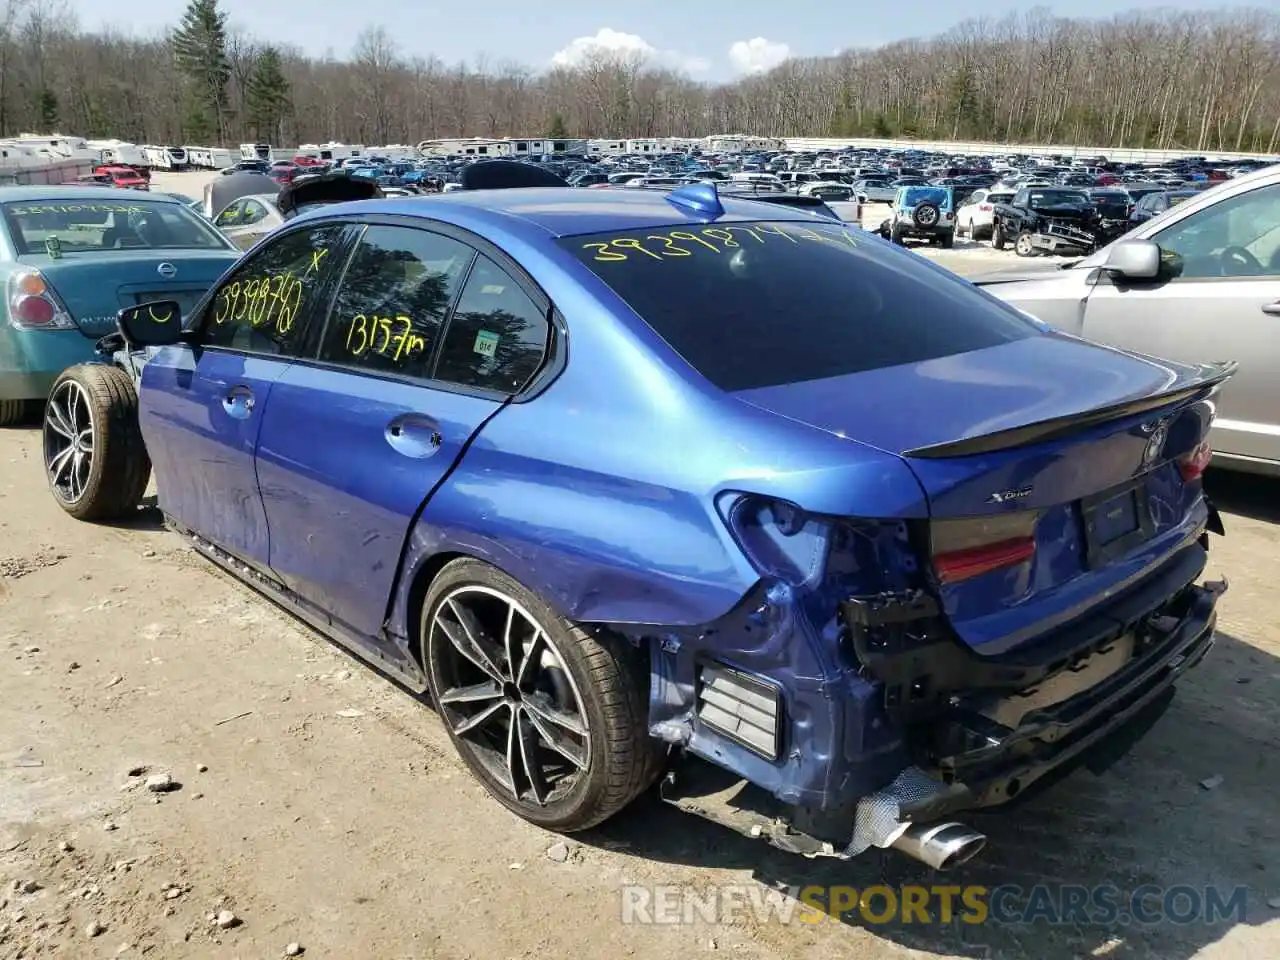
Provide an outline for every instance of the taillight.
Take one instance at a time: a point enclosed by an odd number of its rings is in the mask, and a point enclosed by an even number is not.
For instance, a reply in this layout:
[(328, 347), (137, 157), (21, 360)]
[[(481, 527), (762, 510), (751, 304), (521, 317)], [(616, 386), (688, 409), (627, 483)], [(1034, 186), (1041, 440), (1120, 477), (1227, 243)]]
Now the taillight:
[(10, 275), (8, 286), (8, 303), (10, 323), (19, 329), (48, 330), (74, 329), (75, 325), (72, 317), (43, 276), (38, 270), (23, 270)]
[(1206, 440), (1197, 445), (1194, 449), (1178, 458), (1178, 467), (1184, 481), (1191, 482), (1202, 477), (1210, 462), (1212, 455), (1212, 449), (1210, 443)]
[(1022, 565), (1034, 558), (1036, 551), (1035, 530), (1040, 514), (1035, 511), (1022, 511), (983, 517), (932, 521), (930, 535), (933, 568), (939, 582), (944, 585), (957, 583), (985, 574)]
[(991, 212), (993, 209), (993, 205), (985, 203), (979, 205), (980, 211), (985, 212)]

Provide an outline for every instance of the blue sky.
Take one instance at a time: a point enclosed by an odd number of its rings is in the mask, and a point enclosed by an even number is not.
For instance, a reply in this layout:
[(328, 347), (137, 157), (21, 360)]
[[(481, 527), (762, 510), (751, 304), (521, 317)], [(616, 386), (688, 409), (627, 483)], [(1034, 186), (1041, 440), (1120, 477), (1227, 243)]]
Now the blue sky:
[[(651, 59), (682, 68), (699, 78), (718, 82), (773, 66), (788, 55), (815, 56), (854, 46), (873, 46), (909, 37), (925, 37), (942, 32), (969, 16), (980, 15), (995, 19), (1013, 10), (1028, 10), (1033, 4), (998, 0), (969, 7), (938, 0), (901, 0), (858, 7), (818, 0), (708, 0), (697, 2), (650, 0), (625, 4), (549, 3), (538, 0), (490, 0), (480, 3), (430, 0), (379, 0), (371, 4), (340, 0), (222, 0), (233, 25), (265, 39), (287, 42), (313, 55), (329, 52), (345, 58), (359, 32), (368, 25), (385, 25), (405, 55), (436, 55), (447, 62), (514, 59), (535, 68), (572, 60), (594, 44), (644, 50)], [(109, 23), (117, 29), (150, 35), (179, 20), (186, 0), (155, 0), (129, 5), (130, 21), (121, 22), (119, 5), (92, 0), (67, 0), (85, 28)], [(1109, 17), (1119, 9), (1222, 9), (1211, 0), (1075, 0), (1067, 4), (1043, 4), (1061, 16)], [(1276, 0), (1254, 0), (1263, 6)]]

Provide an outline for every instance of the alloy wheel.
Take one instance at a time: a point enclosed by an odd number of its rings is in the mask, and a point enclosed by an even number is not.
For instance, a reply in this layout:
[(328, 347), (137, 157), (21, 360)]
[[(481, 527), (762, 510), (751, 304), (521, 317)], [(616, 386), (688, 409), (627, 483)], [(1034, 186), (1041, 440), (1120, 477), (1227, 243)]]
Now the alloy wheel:
[(93, 464), (94, 429), (92, 412), (88, 395), (83, 387), (72, 378), (60, 383), (46, 404), (43, 432), (44, 460), (51, 487), (56, 497), (66, 504), (76, 504), (84, 496)]
[(430, 665), (442, 717), (459, 743), (518, 804), (542, 807), (565, 796), (591, 764), (590, 734), (581, 696), (563, 657), (546, 630), (519, 603), (494, 588), (468, 584), (451, 591), (437, 605), (429, 628)]

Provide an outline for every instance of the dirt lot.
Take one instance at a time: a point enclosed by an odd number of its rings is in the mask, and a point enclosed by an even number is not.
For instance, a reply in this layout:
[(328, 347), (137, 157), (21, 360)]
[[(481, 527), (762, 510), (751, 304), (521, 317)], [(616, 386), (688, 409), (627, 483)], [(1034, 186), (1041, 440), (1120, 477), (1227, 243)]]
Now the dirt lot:
[[(1067, 959), (1080, 957), (1273, 958), (1280, 955), (1280, 831), (1275, 815), (1280, 769), (1280, 602), (1273, 591), (1280, 548), (1280, 485), (1222, 476), (1211, 477), (1230, 535), (1216, 541), (1209, 572), (1229, 577), (1218, 644), (1147, 737), (1102, 777), (1076, 772), (1050, 792), (1004, 814), (971, 818), (992, 839), (983, 858), (945, 877), (953, 884), (1215, 885), (1250, 888), (1245, 923), (1157, 927), (811, 924), (754, 921), (651, 927), (621, 923), (622, 884), (676, 884), (699, 890), (722, 883), (855, 885), (937, 882), (926, 870), (896, 855), (816, 863), (770, 851), (644, 798), (615, 822), (566, 843), (507, 814), (469, 778), (431, 711), (196, 557), (148, 511), (126, 526), (86, 526), (65, 517), (44, 488), (38, 430), (0, 429), (0, 957), (272, 958), (297, 942), (309, 957), (382, 960), (397, 958), (628, 957), (650, 960), (709, 955), (795, 960), (902, 956)], [(178, 789), (153, 794), (146, 777), (168, 773)], [(222, 910), (240, 922), (225, 930), (209, 920)]]

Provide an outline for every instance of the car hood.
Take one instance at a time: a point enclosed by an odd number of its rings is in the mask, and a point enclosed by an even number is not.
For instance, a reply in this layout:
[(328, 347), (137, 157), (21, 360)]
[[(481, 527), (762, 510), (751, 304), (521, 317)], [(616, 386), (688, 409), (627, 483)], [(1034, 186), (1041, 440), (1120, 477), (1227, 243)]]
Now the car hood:
[(1203, 369), (1145, 357), (1055, 332), (1047, 332), (986, 349), (915, 363), (835, 377), (737, 392), (735, 398), (798, 422), (896, 454), (995, 433), (1145, 398), (1195, 383), (1204, 377)]
[[(1039, 266), (1016, 268), (969, 276), (964, 279), (977, 286), (985, 286), (1026, 281), (1041, 281), (1049, 279), (1060, 279), (1067, 275), (1068, 271), (1055, 264), (1046, 264)], [(1074, 263), (1070, 269), (1075, 269)]]

